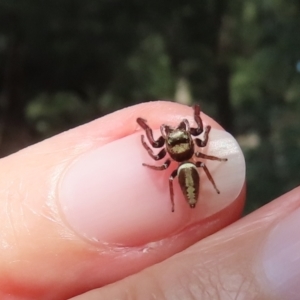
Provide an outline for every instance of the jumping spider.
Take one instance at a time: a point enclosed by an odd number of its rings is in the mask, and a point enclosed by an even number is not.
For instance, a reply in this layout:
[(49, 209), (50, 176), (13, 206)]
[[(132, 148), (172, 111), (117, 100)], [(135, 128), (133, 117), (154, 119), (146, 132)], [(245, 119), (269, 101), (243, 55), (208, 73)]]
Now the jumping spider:
[[(145, 141), (144, 135), (141, 136), (141, 140), (142, 144), (150, 156), (155, 160), (159, 160), (165, 157), (168, 152), (170, 158), (167, 159), (163, 165), (159, 166), (150, 165), (143, 163), (144, 166), (154, 170), (166, 170), (170, 165), (171, 159), (178, 162), (178, 168), (173, 171), (169, 178), (169, 186), (172, 208), (172, 212), (174, 212), (174, 198), (173, 181), (176, 176), (178, 177), (179, 184), (186, 200), (191, 208), (195, 208), (198, 199), (200, 179), (197, 167), (198, 168), (203, 168), (209, 180), (218, 194), (220, 193), (208, 169), (204, 163), (200, 161), (196, 161), (193, 157), (221, 161), (227, 161), (227, 158), (221, 158), (204, 154), (195, 150), (194, 142), (199, 147), (206, 147), (208, 140), (211, 126), (207, 126), (203, 129), (203, 124), (200, 115), (200, 109), (199, 105), (193, 105), (194, 115), (194, 119), (197, 125), (196, 128), (191, 127), (187, 119), (185, 119), (175, 128), (164, 124), (160, 126), (161, 136), (156, 140), (154, 139), (152, 130), (147, 124), (145, 119), (137, 118), (137, 122), (145, 131), (148, 140), (152, 147), (157, 148), (165, 147), (155, 154)], [(204, 130), (204, 136), (203, 140), (197, 138)], [(193, 140), (192, 136), (196, 136)]]

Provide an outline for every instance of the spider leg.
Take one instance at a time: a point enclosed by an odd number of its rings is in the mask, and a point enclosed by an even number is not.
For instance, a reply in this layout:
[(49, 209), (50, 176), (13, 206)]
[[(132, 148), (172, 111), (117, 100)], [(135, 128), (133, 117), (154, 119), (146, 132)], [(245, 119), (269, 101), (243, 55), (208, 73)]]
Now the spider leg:
[(171, 174), (169, 178), (169, 184), (170, 196), (172, 208), (172, 212), (174, 212), (174, 206), (175, 208), (174, 200), (174, 196), (173, 181), (177, 175), (177, 173), (178, 169), (177, 169), (175, 170), (171, 173)]
[(188, 131), (190, 131), (190, 125), (187, 119), (185, 119), (179, 124), (178, 129), (182, 129)]
[(206, 126), (204, 132), (204, 139), (202, 140), (198, 138), (195, 138), (194, 140), (196, 143), (198, 147), (205, 147), (207, 144), (209, 136), (209, 133), (211, 129), (211, 126)]
[(161, 149), (158, 154), (154, 154), (153, 151), (148, 145), (145, 141), (145, 138), (143, 134), (141, 137), (141, 140), (142, 144), (147, 151), (150, 156), (155, 160), (159, 160), (165, 157), (166, 153), (166, 152), (165, 148)]
[(217, 157), (204, 154), (200, 152), (195, 152), (195, 154), (194, 155), (199, 158), (202, 158), (212, 160), (222, 161), (226, 161), (229, 159), (225, 158), (221, 158)]
[(217, 193), (220, 194), (220, 192), (217, 187), (213, 179), (213, 178), (205, 164), (202, 162), (197, 162), (195, 163), (196, 167), (200, 168), (199, 167), (203, 168), (209, 180), (212, 184)]
[(163, 146), (165, 142), (165, 140), (161, 135), (156, 141), (153, 136), (153, 132), (151, 128), (147, 125), (146, 120), (142, 118), (137, 118), (137, 123), (145, 130), (146, 134), (147, 137), (151, 145), (155, 148), (159, 148)]
[(171, 127), (168, 125), (163, 124), (160, 126), (160, 130), (163, 138), (166, 139), (169, 134), (171, 131)]
[(160, 166), (156, 166), (150, 165), (143, 163), (142, 165), (151, 169), (156, 170), (164, 170), (168, 168), (171, 162), (171, 160), (169, 159), (167, 159), (164, 164)]
[(200, 109), (199, 105), (195, 105), (193, 106), (194, 114), (194, 119), (197, 125), (197, 127), (195, 128), (190, 128), (191, 135), (196, 136), (200, 135), (203, 131), (203, 124), (202, 120), (200, 116)]
[[(177, 175), (177, 169), (173, 171), (169, 178), (169, 184), (170, 196), (172, 208), (172, 212), (174, 212), (174, 198), (173, 181), (174, 179)], [(147, 167), (154, 170), (163, 170), (167, 169), (170, 165), (171, 161), (170, 159), (167, 159), (164, 164), (160, 166), (156, 166), (145, 164), (143, 162), (143, 166)]]

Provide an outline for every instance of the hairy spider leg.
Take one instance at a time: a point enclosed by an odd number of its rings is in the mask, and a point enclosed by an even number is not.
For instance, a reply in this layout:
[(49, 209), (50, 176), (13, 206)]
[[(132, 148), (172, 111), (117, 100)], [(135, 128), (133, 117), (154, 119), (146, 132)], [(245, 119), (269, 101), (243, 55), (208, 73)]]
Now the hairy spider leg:
[(196, 143), (198, 147), (205, 147), (207, 144), (209, 136), (209, 133), (211, 129), (211, 126), (206, 126), (204, 132), (204, 139), (202, 140), (199, 138), (195, 138), (194, 140)]
[(212, 184), (218, 194), (220, 194), (220, 192), (217, 187), (213, 179), (213, 178), (205, 164), (202, 162), (196, 162), (195, 164), (197, 168), (201, 168), (199, 167), (203, 168), (209, 180)]
[(166, 139), (168, 135), (172, 130), (172, 128), (170, 126), (163, 124), (160, 126), (160, 130), (163, 138)]
[(178, 129), (182, 129), (189, 132), (190, 130), (190, 125), (188, 120), (186, 119), (185, 119), (179, 124)]
[(203, 131), (203, 124), (202, 120), (200, 116), (200, 107), (199, 105), (195, 105), (193, 106), (194, 114), (194, 119), (197, 125), (197, 127), (195, 128), (190, 128), (191, 135), (196, 136), (200, 135)]
[(154, 154), (153, 151), (145, 141), (145, 139), (144, 135), (141, 135), (141, 140), (142, 144), (147, 151), (150, 156), (155, 160), (159, 160), (165, 157), (166, 156), (166, 152), (165, 148), (161, 149), (158, 153), (159, 154)]
[(148, 138), (150, 144), (155, 148), (159, 148), (163, 146), (165, 142), (165, 140), (162, 135), (156, 140), (154, 139), (152, 130), (147, 124), (145, 119), (141, 118), (137, 118), (137, 123), (145, 130), (147, 138)]
[(143, 163), (142, 165), (151, 169), (156, 170), (163, 170), (167, 169), (170, 165), (171, 161), (170, 159), (167, 159), (164, 164), (160, 166), (156, 166), (150, 165)]
[(175, 208), (174, 200), (174, 196), (173, 181), (177, 175), (178, 171), (178, 169), (174, 170), (171, 174), (169, 178), (169, 184), (170, 196), (172, 208), (172, 212), (174, 212)]
[(205, 129), (203, 129), (203, 124), (202, 120), (200, 116), (200, 107), (199, 105), (195, 105), (193, 106), (194, 112), (194, 119), (196, 123), (199, 126), (196, 128), (190, 128), (191, 135), (196, 136), (200, 135), (203, 131), (204, 130), (204, 140), (202, 141), (201, 139), (197, 138), (194, 139), (198, 147), (205, 147), (207, 144), (209, 136), (209, 133), (211, 129), (211, 126), (206, 126)]
[[(174, 198), (173, 181), (174, 179), (177, 175), (177, 169), (173, 171), (169, 178), (169, 184), (170, 196), (172, 208), (172, 212), (174, 212)], [(156, 170), (163, 170), (167, 169), (170, 165), (171, 161), (170, 159), (167, 159), (164, 164), (160, 166), (156, 166), (150, 165), (143, 163), (142, 165), (151, 169)]]
[(194, 155), (199, 158), (202, 158), (212, 160), (222, 161), (226, 161), (229, 159), (225, 158), (221, 158), (217, 157), (204, 154), (200, 152), (195, 152), (195, 154)]

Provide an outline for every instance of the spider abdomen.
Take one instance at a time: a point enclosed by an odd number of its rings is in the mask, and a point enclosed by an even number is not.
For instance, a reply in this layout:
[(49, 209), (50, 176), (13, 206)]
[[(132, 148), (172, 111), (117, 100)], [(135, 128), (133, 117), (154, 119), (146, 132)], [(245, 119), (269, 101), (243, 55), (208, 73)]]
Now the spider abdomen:
[(197, 168), (193, 163), (189, 162), (184, 162), (179, 166), (178, 171), (178, 178), (180, 185), (182, 191), (187, 201), (191, 208), (195, 207), (198, 199), (199, 193), (199, 185), (200, 179), (199, 174)]

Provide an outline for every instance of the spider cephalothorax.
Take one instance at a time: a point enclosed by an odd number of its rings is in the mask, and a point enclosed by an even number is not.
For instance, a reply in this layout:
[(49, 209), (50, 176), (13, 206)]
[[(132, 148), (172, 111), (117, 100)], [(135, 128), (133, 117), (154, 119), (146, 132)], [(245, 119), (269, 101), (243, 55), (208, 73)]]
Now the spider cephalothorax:
[[(195, 151), (195, 142), (198, 147), (205, 147), (207, 144), (211, 127), (207, 126), (203, 130), (203, 124), (200, 115), (200, 108), (198, 105), (194, 105), (194, 118), (197, 125), (196, 128), (190, 127), (188, 120), (184, 119), (176, 128), (166, 125), (161, 125), (161, 136), (156, 140), (154, 140), (152, 130), (147, 124), (145, 119), (137, 118), (137, 123), (144, 129), (149, 142), (154, 148), (160, 148), (164, 146), (156, 155), (145, 141), (144, 135), (141, 136), (141, 140), (144, 147), (148, 152), (151, 157), (155, 160), (159, 160), (165, 157), (168, 152), (170, 158), (168, 158), (162, 166), (154, 166), (146, 164), (142, 165), (155, 170), (164, 170), (168, 168), (171, 162), (171, 159), (179, 163), (178, 168), (173, 171), (169, 179), (169, 185), (172, 208), (172, 213), (174, 210), (174, 200), (173, 181), (176, 176), (178, 177), (179, 184), (184, 195), (191, 208), (195, 207), (198, 200), (200, 179), (198, 171), (198, 168), (203, 168), (208, 178), (214, 187), (217, 193), (220, 193), (209, 171), (204, 163), (200, 161), (196, 161), (193, 157), (212, 160), (227, 161), (227, 158), (221, 158), (204, 154), (198, 151)], [(203, 140), (197, 138), (204, 130), (204, 135)], [(196, 136), (193, 140), (192, 136)]]

